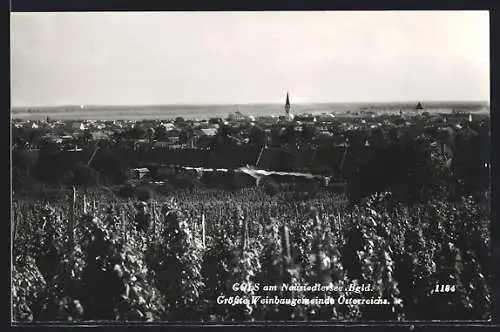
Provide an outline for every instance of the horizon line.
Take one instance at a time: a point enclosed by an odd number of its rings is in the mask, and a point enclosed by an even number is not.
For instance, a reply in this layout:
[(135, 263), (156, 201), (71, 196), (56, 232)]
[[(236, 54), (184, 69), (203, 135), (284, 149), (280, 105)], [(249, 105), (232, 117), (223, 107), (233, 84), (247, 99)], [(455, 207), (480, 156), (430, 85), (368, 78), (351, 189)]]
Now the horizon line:
[[(153, 107), (176, 106), (230, 106), (259, 105), (284, 105), (284, 102), (247, 102), (245, 103), (166, 103), (144, 104), (72, 104), (50, 105), (27, 105), (11, 106), (10, 109), (41, 108), (66, 108), (83, 107), (97, 108), (110, 107)], [(322, 104), (394, 104), (421, 103), (478, 103), (490, 105), (490, 101), (485, 99), (481, 100), (478, 99), (474, 100), (422, 100), (378, 101), (318, 101), (317, 102), (311, 101), (307, 101), (293, 102), (293, 98), (290, 103), (293, 105)]]

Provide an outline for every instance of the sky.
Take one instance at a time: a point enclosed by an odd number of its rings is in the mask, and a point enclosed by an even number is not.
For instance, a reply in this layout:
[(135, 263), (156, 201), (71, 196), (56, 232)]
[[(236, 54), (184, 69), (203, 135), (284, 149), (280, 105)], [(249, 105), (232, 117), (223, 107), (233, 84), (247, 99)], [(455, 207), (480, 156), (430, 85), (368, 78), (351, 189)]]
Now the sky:
[(11, 13), (11, 103), (13, 107), (34, 106), (87, 105), (219, 104), (283, 103), (289, 90), (291, 103), (340, 102), (442, 101), (489, 101), (489, 13), (485, 11), (404, 11), (355, 12), (323, 11), (313, 12), (283, 11), (278, 12), (91, 12), (55, 13)]

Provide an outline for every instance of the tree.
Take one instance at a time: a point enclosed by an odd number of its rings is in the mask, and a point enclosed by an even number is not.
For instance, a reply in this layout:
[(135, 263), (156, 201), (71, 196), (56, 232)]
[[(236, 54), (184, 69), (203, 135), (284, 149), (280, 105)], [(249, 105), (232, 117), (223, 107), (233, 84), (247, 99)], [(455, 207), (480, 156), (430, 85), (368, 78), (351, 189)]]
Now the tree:
[(139, 127), (135, 127), (131, 129), (123, 132), (122, 135), (124, 138), (129, 139), (144, 139), (142, 138), (146, 137), (146, 132), (143, 128)]
[(31, 181), (31, 175), (35, 166), (36, 160), (29, 155), (29, 154), (22, 151), (12, 151), (12, 184), (14, 188), (27, 186)]
[(88, 144), (93, 138), (93, 134), (87, 129), (85, 130), (84, 130), (83, 134), (83, 138), (84, 144)]
[(73, 185), (86, 188), (94, 186), (98, 184), (99, 175), (97, 171), (85, 164), (81, 163), (77, 163), (65, 176), (65, 182), (69, 185)]
[(159, 125), (159, 126), (155, 128), (154, 136), (157, 141), (163, 141), (165, 140), (167, 136), (166, 134), (166, 130), (165, 126), (161, 125)]
[(174, 121), (174, 124), (177, 126), (184, 126), (186, 123), (185, 119), (182, 117), (176, 117)]
[(273, 127), (271, 130), (271, 145), (274, 147), (280, 147), (282, 143), (281, 140), (281, 129), (278, 127)]
[(446, 189), (449, 182), (443, 169), (441, 159), (435, 158), (428, 141), (421, 139), (415, 139), (407, 137), (378, 150), (378, 152), (368, 156), (357, 163), (358, 171), (356, 175), (351, 175), (350, 188), (350, 195), (353, 201), (357, 201), (374, 193), (389, 190), (395, 192), (401, 201), (411, 204), (429, 200), (435, 194), (441, 195), (446, 194)]
[(12, 142), (22, 146), (26, 144), (31, 147), (38, 143), (43, 135), (47, 134), (47, 130), (40, 128), (20, 128), (12, 127)]
[(295, 145), (296, 141), (296, 133), (295, 128), (293, 124), (291, 124), (287, 126), (285, 130), (282, 134), (281, 139), (284, 144), (293, 145)]
[(229, 126), (224, 124), (222, 124), (217, 131), (216, 136), (217, 136), (223, 139), (227, 139), (231, 131)]
[(304, 125), (302, 131), (302, 136), (304, 143), (309, 144), (311, 143), (317, 134), (317, 129), (315, 126), (311, 125)]
[(341, 130), (340, 126), (335, 122), (332, 122), (328, 124), (327, 127), (328, 132), (329, 132), (336, 135), (339, 134), (339, 133)]
[(373, 147), (380, 148), (384, 146), (386, 142), (384, 131), (380, 128), (378, 127), (373, 131), (372, 131), (370, 139), (370, 142)]
[(179, 142), (182, 144), (186, 144), (191, 140), (193, 136), (193, 132), (192, 128), (188, 128), (181, 131), (179, 135)]
[(455, 145), (452, 162), (452, 167), (456, 180), (460, 180), (460, 189), (466, 194), (471, 195), (475, 195), (487, 189), (489, 185), (489, 170), (483, 166), (486, 161), (487, 163), (489, 151), (485, 147), (488, 143), (483, 137), (483, 139), (475, 132), (471, 130), (462, 130), (457, 136), (455, 140)]
[(401, 136), (400, 130), (397, 128), (393, 127), (392, 129), (391, 127), (388, 133), (388, 138), (391, 143), (395, 143), (398, 142)]
[(118, 192), (118, 195), (123, 198), (132, 198), (134, 195), (136, 189), (134, 185), (131, 183), (127, 183), (120, 188)]
[(146, 136), (149, 142), (150, 141), (155, 137), (155, 129), (151, 128), (148, 128), (146, 131)]
[(153, 189), (149, 186), (139, 186), (141, 187), (137, 187), (135, 194), (136, 194), (136, 198), (141, 201), (147, 201), (151, 199), (155, 196), (155, 193)]
[(230, 127), (224, 124), (222, 124), (217, 131), (217, 132), (211, 141), (211, 146), (210, 148), (218, 152), (219, 153), (224, 153), (224, 150), (228, 147), (232, 145), (233, 141), (229, 138), (230, 132)]
[(118, 184), (122, 184), (126, 179), (126, 172), (128, 165), (126, 161), (121, 154), (111, 149), (100, 149), (96, 154), (92, 162), (91, 166), (99, 172), (102, 178), (112, 183)]
[(253, 145), (259, 149), (266, 145), (267, 141), (267, 137), (266, 133), (264, 129), (257, 125), (256, 125), (251, 128), (249, 138), (249, 144)]
[(56, 145), (52, 144), (47, 144), (41, 147), (39, 152), (39, 156), (35, 165), (35, 169), (34, 173), (35, 179), (41, 182), (48, 183), (56, 183), (60, 181), (62, 177), (61, 176), (64, 172), (63, 166), (60, 160), (60, 155)]
[(319, 190), (319, 186), (317, 182), (313, 180), (303, 181), (299, 180), (295, 185), (295, 198), (298, 199), (307, 199), (314, 198), (317, 194)]
[(114, 131), (110, 136), (110, 140), (115, 143), (117, 143), (121, 141), (125, 138), (124, 136), (124, 132), (116, 131)]

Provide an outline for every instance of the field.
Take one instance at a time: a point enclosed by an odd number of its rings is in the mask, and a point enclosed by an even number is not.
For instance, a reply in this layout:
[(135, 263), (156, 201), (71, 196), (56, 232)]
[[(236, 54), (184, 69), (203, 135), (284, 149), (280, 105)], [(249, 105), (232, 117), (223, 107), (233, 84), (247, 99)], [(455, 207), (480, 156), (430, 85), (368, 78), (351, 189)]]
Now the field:
[[(179, 192), (151, 199), (143, 209), (135, 202), (101, 194), (93, 195), (68, 191), (67, 202), (44, 204), (13, 201), (13, 317), (15, 321), (86, 321), (109, 320), (146, 321), (202, 321), (209, 322), (293, 320), (298, 321), (422, 320), (436, 319), (457, 320), (484, 320), (490, 317), (491, 295), (489, 217), (470, 197), (455, 202), (434, 198), (426, 204), (403, 206), (386, 193), (373, 196), (357, 205), (348, 204), (343, 196), (324, 193), (315, 198), (301, 201), (288, 200), (282, 195), (269, 196), (258, 187), (234, 192)], [(264, 290), (265, 285), (313, 285), (317, 283), (345, 289), (320, 292), (316, 291)], [(296, 299), (288, 304), (275, 304), (270, 300), (253, 304), (244, 301), (253, 297)], [(370, 285), (370, 290), (359, 293), (346, 291), (348, 285)], [(317, 304), (329, 298), (338, 299), (335, 304)], [(259, 286), (233, 290), (235, 284)], [(150, 228), (144, 231), (139, 227), (149, 223)]]
[[(86, 106), (82, 108), (78, 106), (43, 107), (17, 107), (12, 109), (12, 118), (27, 120), (44, 120), (48, 115), (51, 119), (64, 120), (110, 120), (123, 119), (132, 120), (155, 119), (163, 119), (179, 117), (190, 119), (213, 117), (220, 117), (224, 118), (231, 112), (239, 111), (243, 114), (257, 116), (283, 115), (283, 103), (275, 104), (254, 104), (232, 105), (178, 105), (128, 106)], [(405, 111), (414, 110), (417, 100), (413, 103), (404, 102), (386, 103), (313, 103), (293, 104), (292, 110), (293, 114), (309, 113), (313, 114), (326, 113), (344, 113), (350, 111), (354, 112), (359, 110), (389, 112), (397, 112), (401, 109)], [(471, 112), (489, 112), (489, 106), (483, 102), (423, 102), (427, 111), (446, 113), (456, 110)]]

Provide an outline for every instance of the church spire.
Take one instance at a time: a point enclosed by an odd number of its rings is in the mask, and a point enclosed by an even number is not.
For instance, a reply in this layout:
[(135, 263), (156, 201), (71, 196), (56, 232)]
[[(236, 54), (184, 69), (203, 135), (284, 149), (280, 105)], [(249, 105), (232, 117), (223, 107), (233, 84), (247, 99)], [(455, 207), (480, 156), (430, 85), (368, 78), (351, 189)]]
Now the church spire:
[(289, 95), (288, 91), (286, 96), (285, 111), (288, 116), (289, 115), (290, 109)]

